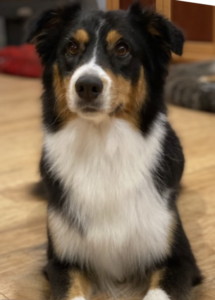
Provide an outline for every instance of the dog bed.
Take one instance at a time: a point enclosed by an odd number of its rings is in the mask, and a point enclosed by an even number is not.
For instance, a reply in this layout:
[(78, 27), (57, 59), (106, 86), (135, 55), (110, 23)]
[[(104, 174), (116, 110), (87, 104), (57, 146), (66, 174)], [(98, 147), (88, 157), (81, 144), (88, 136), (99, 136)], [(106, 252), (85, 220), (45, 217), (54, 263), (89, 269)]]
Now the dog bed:
[(171, 66), (169, 72), (165, 89), (165, 98), (168, 103), (193, 109), (211, 112), (215, 112), (215, 61), (210, 61), (206, 62), (196, 63), (173, 65)]
[(41, 77), (43, 68), (42, 67), (40, 63), (40, 61), (33, 45), (29, 45), (25, 44), (21, 46), (8, 46), (0, 50), (0, 72), (10, 74), (23, 76), (30, 77)]

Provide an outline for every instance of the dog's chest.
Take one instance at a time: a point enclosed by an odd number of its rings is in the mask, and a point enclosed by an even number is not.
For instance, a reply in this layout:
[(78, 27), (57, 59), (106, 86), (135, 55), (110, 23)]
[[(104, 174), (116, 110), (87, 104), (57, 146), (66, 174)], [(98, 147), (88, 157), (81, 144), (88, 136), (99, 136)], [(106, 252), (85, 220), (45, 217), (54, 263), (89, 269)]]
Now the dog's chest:
[(51, 167), (52, 172), (61, 180), (67, 197), (66, 205), (67, 213), (75, 217), (76, 223), (83, 227), (82, 235), (75, 227), (71, 227), (58, 212), (50, 210), (49, 215), (49, 224), (55, 247), (57, 252), (61, 257), (82, 262), (88, 263), (102, 272), (110, 273), (119, 279), (127, 269), (132, 268), (142, 260), (147, 265), (165, 255), (168, 247), (167, 241), (171, 222), (171, 216), (167, 208), (166, 202), (157, 191), (153, 182), (152, 171), (159, 162), (162, 140), (164, 136), (164, 130), (163, 121), (159, 120), (155, 123), (151, 134), (146, 138), (124, 121), (118, 120), (109, 122), (102, 127), (97, 127), (84, 121), (76, 120), (58, 133), (46, 135), (45, 140), (46, 155)]

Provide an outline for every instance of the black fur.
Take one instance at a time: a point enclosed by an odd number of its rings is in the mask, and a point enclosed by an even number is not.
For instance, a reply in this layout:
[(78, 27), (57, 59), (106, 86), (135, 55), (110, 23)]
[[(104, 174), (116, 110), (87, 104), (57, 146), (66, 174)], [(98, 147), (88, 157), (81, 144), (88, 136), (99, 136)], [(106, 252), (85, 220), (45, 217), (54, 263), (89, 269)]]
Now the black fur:
[(165, 271), (163, 275), (160, 283), (162, 288), (170, 295), (171, 295), (172, 299), (177, 299), (181, 300), (185, 299), (189, 299), (190, 290), (195, 286), (202, 282), (202, 276), (198, 268), (189, 243), (183, 228), (179, 215), (178, 214), (177, 227), (174, 236), (174, 241), (172, 247), (172, 253), (165, 263)]
[(155, 180), (157, 187), (161, 192), (168, 188), (173, 188), (177, 192), (179, 188), (179, 184), (183, 173), (184, 167), (184, 158), (181, 145), (178, 138), (169, 123), (166, 125), (168, 133), (164, 141), (163, 146), (163, 153), (160, 162), (159, 166), (154, 173)]

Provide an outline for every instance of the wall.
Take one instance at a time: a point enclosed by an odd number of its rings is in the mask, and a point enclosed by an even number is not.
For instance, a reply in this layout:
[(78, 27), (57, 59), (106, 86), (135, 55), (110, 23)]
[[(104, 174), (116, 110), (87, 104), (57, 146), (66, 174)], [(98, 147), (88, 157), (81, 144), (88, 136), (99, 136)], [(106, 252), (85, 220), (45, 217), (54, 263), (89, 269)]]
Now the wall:
[(97, 0), (97, 4), (99, 9), (104, 10), (106, 10), (106, 0)]
[(94, 9), (98, 8), (102, 10), (105, 10), (106, 8), (106, 0), (82, 0), (82, 4), (84, 8), (89, 9)]

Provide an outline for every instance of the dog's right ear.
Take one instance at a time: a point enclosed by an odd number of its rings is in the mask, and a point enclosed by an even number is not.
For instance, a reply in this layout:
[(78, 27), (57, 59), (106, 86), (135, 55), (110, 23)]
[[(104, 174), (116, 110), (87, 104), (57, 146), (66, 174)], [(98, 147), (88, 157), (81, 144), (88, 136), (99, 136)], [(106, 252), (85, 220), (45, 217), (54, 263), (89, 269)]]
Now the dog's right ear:
[(146, 29), (148, 33), (153, 39), (153, 40), (157, 42), (157, 46), (164, 51), (168, 52), (171, 51), (178, 55), (182, 55), (183, 50), (184, 38), (182, 31), (178, 28), (172, 23), (163, 16), (153, 10), (144, 8), (142, 5), (137, 2), (132, 4), (129, 10), (129, 14), (134, 17), (136, 22), (139, 23), (140, 27), (142, 30)]
[(42, 63), (45, 65), (53, 60), (56, 54), (57, 46), (61, 33), (65, 25), (72, 21), (77, 16), (81, 9), (80, 3), (77, 2), (55, 10), (49, 10), (44, 12), (38, 17), (32, 20), (29, 25), (29, 32), (27, 38), (27, 42), (35, 44), (37, 52), (41, 58)]

